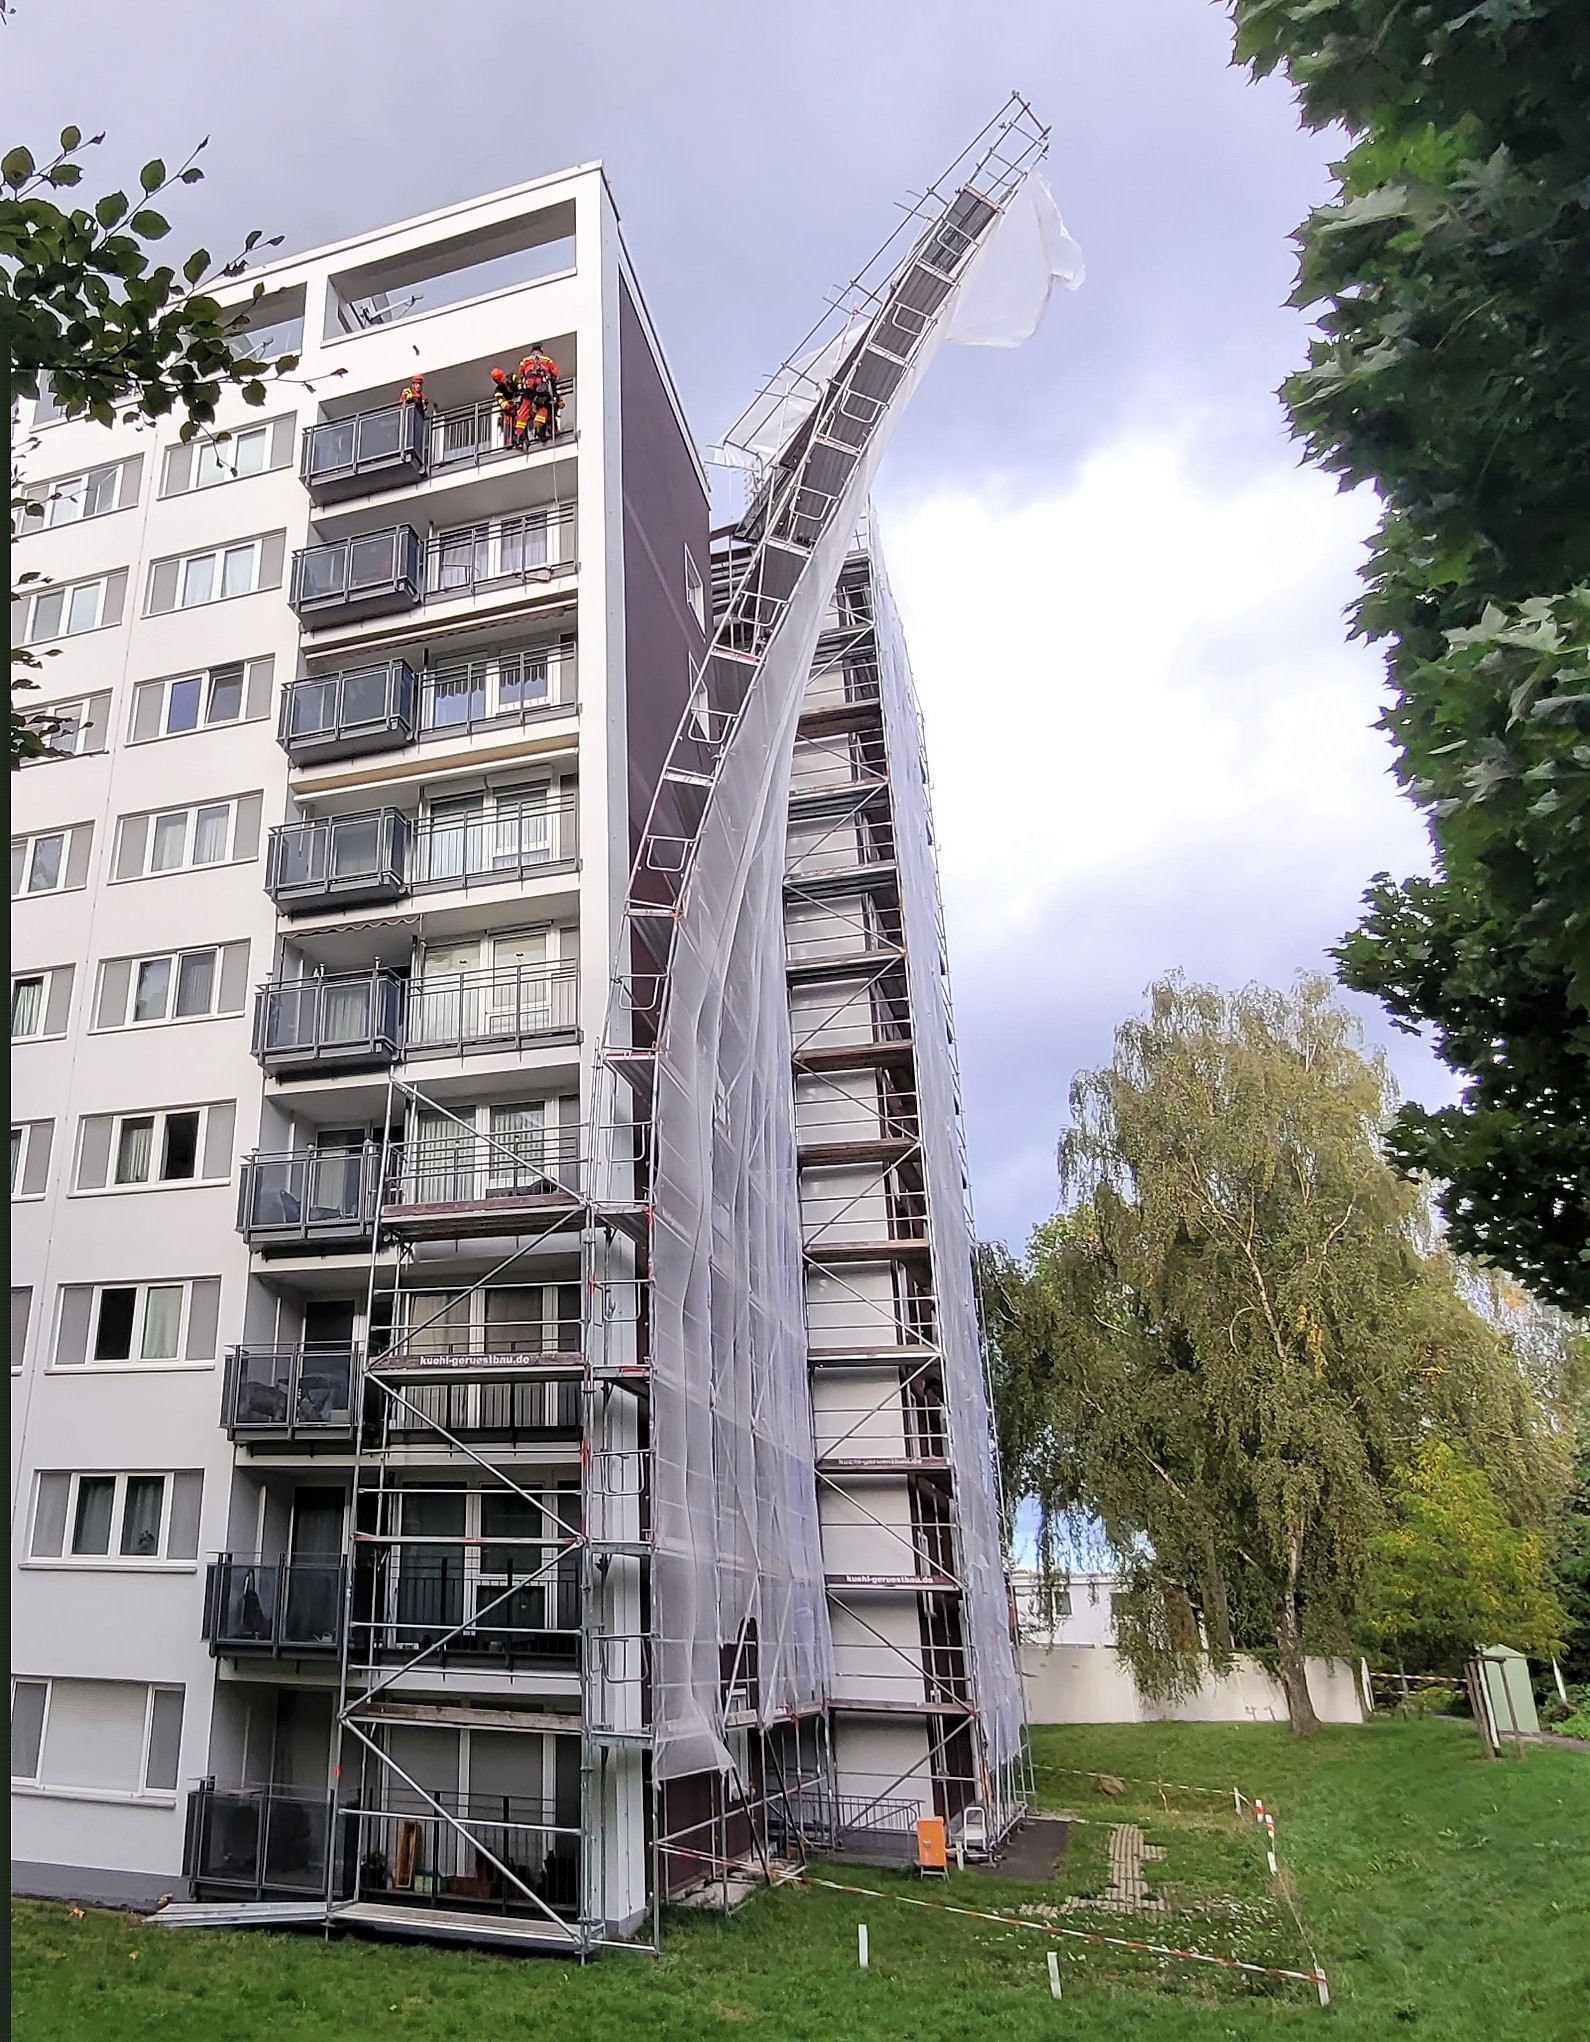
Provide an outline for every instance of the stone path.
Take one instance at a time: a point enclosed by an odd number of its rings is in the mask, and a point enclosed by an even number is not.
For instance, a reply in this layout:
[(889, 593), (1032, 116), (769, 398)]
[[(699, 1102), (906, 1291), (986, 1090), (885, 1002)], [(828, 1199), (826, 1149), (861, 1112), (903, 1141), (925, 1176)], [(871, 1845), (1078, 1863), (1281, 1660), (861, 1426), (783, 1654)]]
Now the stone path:
[(1150, 1892), (1144, 1872), (1145, 1864), (1164, 1862), (1165, 1848), (1146, 1844), (1142, 1828), (1128, 1823), (1111, 1825), (1109, 1851), (1109, 1885), (1103, 1898), (1069, 1897), (1064, 1904), (1064, 1912), (1092, 1911), (1159, 1919), (1167, 1912), (1165, 1901)]

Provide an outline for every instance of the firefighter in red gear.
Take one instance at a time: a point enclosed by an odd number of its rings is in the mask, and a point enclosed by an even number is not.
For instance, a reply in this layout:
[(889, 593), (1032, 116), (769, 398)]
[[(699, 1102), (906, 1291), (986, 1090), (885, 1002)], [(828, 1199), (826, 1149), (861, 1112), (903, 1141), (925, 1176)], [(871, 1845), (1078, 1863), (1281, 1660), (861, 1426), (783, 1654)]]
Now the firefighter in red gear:
[(527, 433), (544, 443), (554, 438), (563, 404), (558, 387), (558, 366), (538, 341), (519, 363), (518, 377), (521, 389), (529, 400)]
[(495, 395), (502, 446), (510, 448), (516, 444), (516, 416), (520, 396), (517, 378), (495, 365), (489, 372), (495, 388)]
[(426, 404), (423, 375), (413, 375), (401, 391), (399, 401), (400, 408), (407, 408), (412, 406), (421, 418), (425, 416)]

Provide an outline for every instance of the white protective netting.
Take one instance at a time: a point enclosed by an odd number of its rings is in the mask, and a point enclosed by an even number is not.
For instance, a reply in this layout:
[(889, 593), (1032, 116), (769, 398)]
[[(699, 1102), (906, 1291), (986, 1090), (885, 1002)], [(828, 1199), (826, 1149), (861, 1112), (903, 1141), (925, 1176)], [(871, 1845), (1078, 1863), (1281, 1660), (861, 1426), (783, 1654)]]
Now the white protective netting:
[(905, 642), (877, 543), (875, 518), (869, 518), (871, 574), (881, 700), (900, 891), (936, 1308), (955, 1487), (963, 1607), (976, 1705), (983, 1728), (991, 1798), (999, 1801), (1008, 1790), (1008, 1771), (1020, 1753), (1025, 1716), (1010, 1626), (993, 1448), (992, 1419), (980, 1343), (972, 1259), (974, 1243), (961, 1159), (959, 1093), (946, 982), (938, 967), (942, 917), (921, 720)]
[[(708, 798), (677, 916), (657, 1058), (652, 1134), (651, 1367), (654, 1724), (659, 1779), (732, 1767), (725, 1731), (725, 1679), (737, 1665), (736, 1699), (754, 1694), (763, 1726), (824, 1705), (832, 1687), (831, 1656), (814, 1470), (782, 908), (787, 807), (797, 721), (823, 618), (891, 429), (945, 333), (945, 321), (1001, 236), (1003, 221), (983, 245), (925, 333), (851, 470), (764, 651)], [(793, 431), (814, 385), (778, 392), (778, 429)], [(970, 1402), (958, 1424), (968, 1438), (978, 1421)], [(998, 1567), (997, 1526), (987, 1533)]]

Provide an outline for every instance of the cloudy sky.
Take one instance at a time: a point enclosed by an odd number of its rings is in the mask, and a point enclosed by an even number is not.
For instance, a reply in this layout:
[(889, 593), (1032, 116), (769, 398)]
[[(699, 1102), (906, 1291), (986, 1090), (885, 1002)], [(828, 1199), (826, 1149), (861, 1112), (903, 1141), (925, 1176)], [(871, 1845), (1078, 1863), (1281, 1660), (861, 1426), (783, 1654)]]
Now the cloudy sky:
[[(0, 38), (9, 142), (41, 145), (66, 122), (109, 131), (92, 183), (109, 189), (155, 152), (173, 160), (208, 133), (207, 180), (174, 203), (177, 237), (229, 253), (254, 225), (303, 248), (582, 161), (605, 161), (630, 246), (700, 438), (709, 444), (894, 224), (896, 200), (929, 182), (1016, 86), (1054, 128), (1049, 178), (1087, 258), (1088, 281), (1020, 352), (947, 351), (896, 436), (879, 484), (880, 521), (929, 722), (978, 1211), (983, 1231), (1018, 1241), (1054, 1204), (1054, 1147), (1074, 1071), (1107, 1059), (1113, 1026), (1171, 966), (1230, 985), (1320, 965), (1372, 872), (1422, 866), (1424, 831), (1391, 782), (1376, 717), (1380, 662), (1341, 627), (1374, 505), (1299, 467), (1272, 391), (1305, 348), (1304, 321), (1287, 309), (1294, 225), (1328, 189), (1329, 142), (1300, 133), (1286, 88), (1231, 71), (1227, 9), (1208, 0), (809, 0), (798, 9), (723, 0), (603, 0), (547, 16), (517, 0), (286, 0), (248, 11), (201, 0), (21, 0)], [(1445, 1074), (1364, 1004), (1365, 1023), (1415, 1097), (1449, 1097)]]

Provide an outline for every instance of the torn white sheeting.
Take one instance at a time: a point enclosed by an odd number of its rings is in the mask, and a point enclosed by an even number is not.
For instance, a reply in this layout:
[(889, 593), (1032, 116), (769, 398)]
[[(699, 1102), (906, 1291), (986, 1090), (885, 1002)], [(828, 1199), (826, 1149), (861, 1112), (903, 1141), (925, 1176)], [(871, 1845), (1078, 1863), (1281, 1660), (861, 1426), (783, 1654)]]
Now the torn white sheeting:
[(725, 433), (723, 443), (711, 453), (715, 465), (754, 468), (780, 453), (816, 406), (828, 382), (868, 326), (870, 318), (856, 314), (828, 342), (789, 363), (775, 375), (753, 403)]
[(980, 253), (975, 270), (966, 283), (946, 336), (948, 342), (965, 346), (1013, 347), (1027, 340), (1038, 328), (1056, 283), (1075, 291), (1086, 278), (1082, 251), (1066, 227), (1050, 187), (1040, 172), (1031, 174), (1010, 202), (999, 227)]

